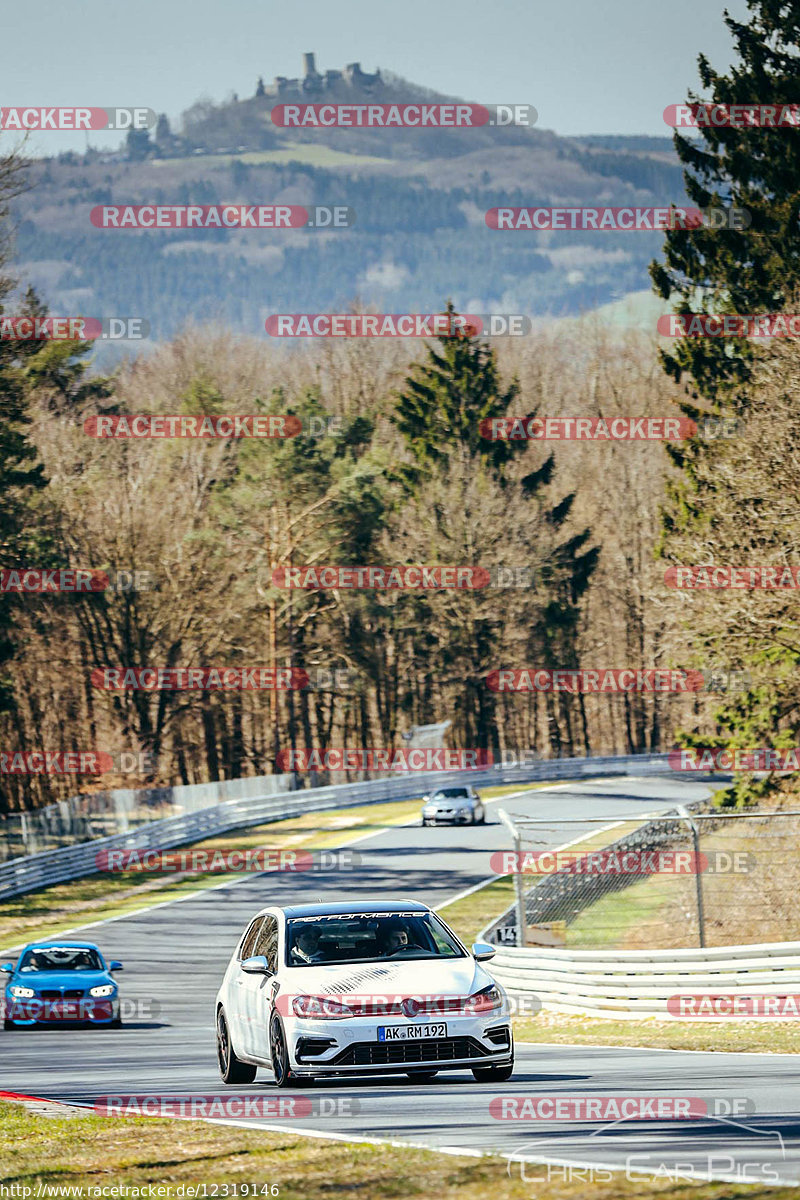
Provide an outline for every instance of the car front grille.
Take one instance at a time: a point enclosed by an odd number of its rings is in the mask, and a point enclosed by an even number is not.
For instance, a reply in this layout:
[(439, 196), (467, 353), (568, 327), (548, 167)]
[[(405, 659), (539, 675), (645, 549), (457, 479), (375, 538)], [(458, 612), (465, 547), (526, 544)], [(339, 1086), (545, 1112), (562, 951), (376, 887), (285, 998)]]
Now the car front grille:
[(324, 1065), (349, 1066), (359, 1066), (396, 1065), (423, 1062), (442, 1062), (466, 1059), (480, 1059), (490, 1053), (473, 1037), (460, 1037), (428, 1040), (401, 1040), (390, 1042), (364, 1042), (354, 1043)]
[(43, 990), (38, 994), (41, 999), (51, 1001), (65, 999), (79, 999), (83, 998), (85, 993), (83, 989), (68, 989), (64, 990)]

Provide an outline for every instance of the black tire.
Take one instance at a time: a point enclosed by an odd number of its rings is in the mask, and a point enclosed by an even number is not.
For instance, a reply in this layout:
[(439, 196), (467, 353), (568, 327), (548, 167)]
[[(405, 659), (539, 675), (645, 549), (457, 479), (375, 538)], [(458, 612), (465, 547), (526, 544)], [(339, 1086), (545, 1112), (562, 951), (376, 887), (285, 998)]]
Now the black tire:
[(504, 1082), (511, 1078), (514, 1067), (513, 1059), (510, 1064), (502, 1066), (492, 1066), (481, 1068), (473, 1068), (472, 1071), (474, 1077), (477, 1082)]
[(298, 1081), (290, 1069), (287, 1043), (282, 1023), (277, 1013), (273, 1011), (269, 1027), (270, 1050), (275, 1086), (279, 1088), (284, 1088), (296, 1085)]
[(421, 824), (423, 828), (428, 826), (428, 821), (426, 818), (422, 818)]
[(115, 1017), (110, 1023), (110, 1028), (121, 1028), (123, 1024), (121, 1017)]
[(16, 1024), (13, 1020), (8, 1018), (4, 1018), (3, 1025), (5, 1031), (12, 1030), (16, 1028)]
[(257, 1075), (257, 1066), (241, 1062), (236, 1056), (232, 1044), (224, 1010), (220, 1008), (217, 1015), (217, 1057), (221, 1077), (224, 1083), (228, 1085), (245, 1084), (252, 1083)]
[(427, 1083), (433, 1080), (438, 1074), (438, 1070), (423, 1070), (410, 1071), (406, 1073), (408, 1080), (419, 1083)]
[(478, 822), (482, 825), (485, 825), (486, 821), (486, 816), (485, 811), (481, 814), (480, 822)]

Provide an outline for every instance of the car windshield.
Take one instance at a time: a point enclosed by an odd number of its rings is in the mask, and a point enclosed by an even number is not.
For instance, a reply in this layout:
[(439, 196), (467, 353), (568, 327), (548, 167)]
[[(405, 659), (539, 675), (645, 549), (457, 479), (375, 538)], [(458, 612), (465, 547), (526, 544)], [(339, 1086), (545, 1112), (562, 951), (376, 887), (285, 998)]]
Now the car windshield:
[(435, 800), (446, 799), (469, 799), (469, 793), (463, 789), (446, 789), (444, 790), (440, 790), (434, 793), (433, 798)]
[(463, 957), (464, 953), (448, 930), (433, 913), (398, 912), (390, 914), (338, 914), (331, 916), (288, 920), (286, 928), (286, 962), (288, 966), (401, 960)]
[(100, 971), (104, 970), (104, 965), (97, 951), (89, 948), (81, 947), (35, 947), (27, 950), (23, 956), (19, 968), (20, 972), (51, 971), (76, 971), (83, 970)]

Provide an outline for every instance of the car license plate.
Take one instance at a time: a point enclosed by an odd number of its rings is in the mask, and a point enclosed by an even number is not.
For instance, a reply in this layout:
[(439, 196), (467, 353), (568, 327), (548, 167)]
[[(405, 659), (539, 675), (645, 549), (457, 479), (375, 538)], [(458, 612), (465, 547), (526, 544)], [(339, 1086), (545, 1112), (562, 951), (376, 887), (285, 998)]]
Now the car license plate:
[(411, 1040), (435, 1038), (443, 1038), (447, 1036), (447, 1023), (436, 1023), (434, 1024), (378, 1027), (378, 1040), (383, 1042), (398, 1040)]

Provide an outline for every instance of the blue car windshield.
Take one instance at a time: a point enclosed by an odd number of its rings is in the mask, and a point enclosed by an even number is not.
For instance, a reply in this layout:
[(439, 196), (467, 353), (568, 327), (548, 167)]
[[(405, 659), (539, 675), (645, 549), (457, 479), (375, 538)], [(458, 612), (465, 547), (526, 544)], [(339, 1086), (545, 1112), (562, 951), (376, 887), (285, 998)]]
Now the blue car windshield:
[(23, 956), (19, 968), (19, 972), (50, 971), (77, 971), (82, 970), (101, 971), (106, 970), (97, 950), (81, 947), (34, 947), (27, 950)]

